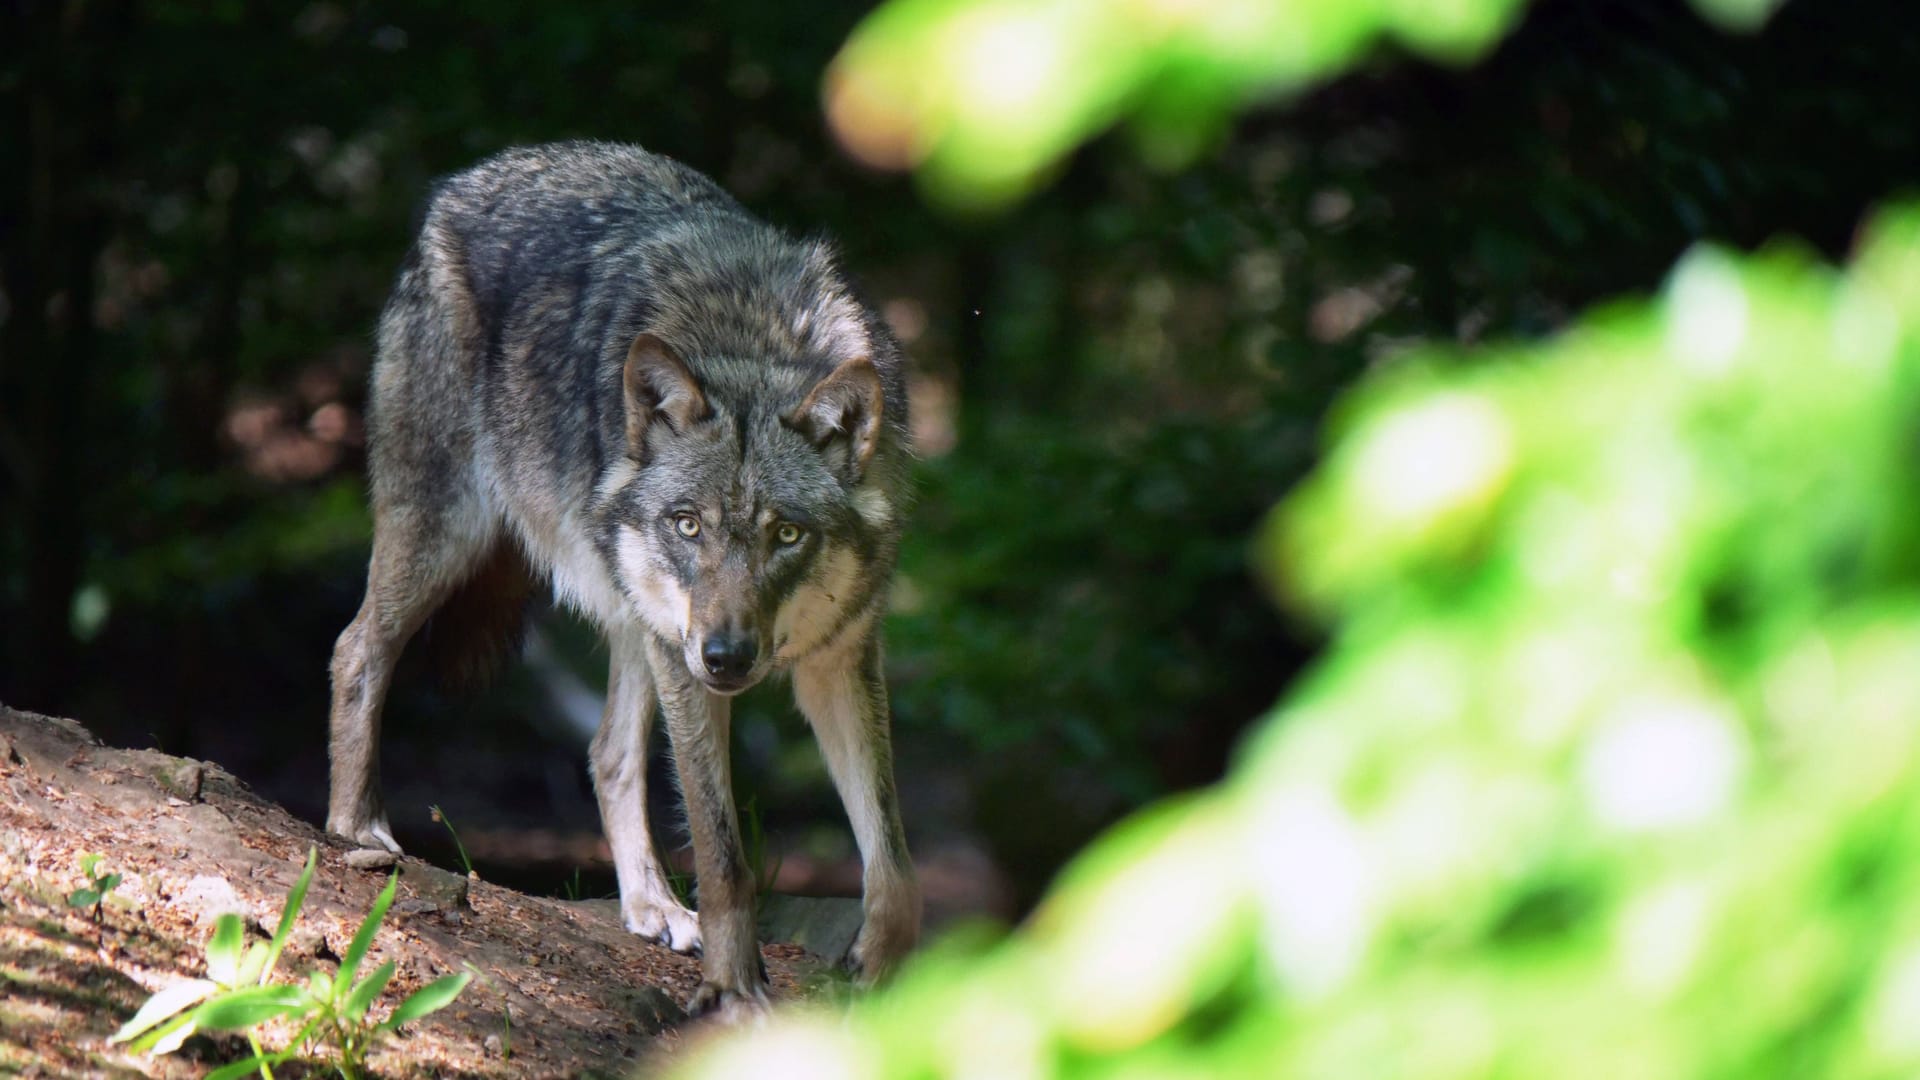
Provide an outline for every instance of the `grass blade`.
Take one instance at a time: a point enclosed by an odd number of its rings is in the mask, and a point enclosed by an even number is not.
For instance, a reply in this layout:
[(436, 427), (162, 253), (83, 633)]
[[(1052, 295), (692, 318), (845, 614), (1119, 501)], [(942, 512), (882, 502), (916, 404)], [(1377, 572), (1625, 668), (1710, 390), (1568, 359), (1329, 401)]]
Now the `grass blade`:
[(358, 1021), (366, 1014), (367, 1010), (389, 983), (395, 971), (395, 962), (389, 961), (377, 968), (351, 990), (342, 1008), (343, 1014), (350, 1020)]
[(239, 916), (233, 913), (223, 913), (216, 920), (213, 933), (207, 947), (207, 975), (213, 981), (223, 986), (236, 985), (244, 937), (244, 926)]
[(270, 942), (264, 965), (258, 976), (258, 983), (265, 985), (289, 936), (314, 874), (317, 851), (311, 846), (302, 872), (288, 896), (280, 921)]
[(193, 1014), (195, 1022), (204, 1030), (232, 1030), (248, 1028), (260, 1023), (294, 1013), (309, 1005), (296, 988), (275, 985), (249, 987), (224, 993), (202, 1004)]
[(360, 964), (371, 945), (374, 936), (395, 897), (398, 873), (397, 868), (390, 876), (386, 886), (379, 895), (368, 915), (363, 921), (342, 960), (336, 976), (336, 983), (352, 984)]
[(235, 978), (235, 984), (249, 984), (263, 982), (260, 976), (267, 966), (268, 948), (265, 943), (254, 942), (247, 949), (238, 967)]
[(434, 805), (429, 808), (434, 820), (443, 824), (455, 843), (457, 852), (461, 863), (466, 873), (471, 877), (474, 873), (474, 868), (454, 827), (451, 822), (438, 805)]
[(197, 1004), (219, 988), (211, 981), (198, 979), (175, 984), (159, 991), (149, 998), (131, 1018), (109, 1038), (109, 1043), (119, 1043), (131, 1040), (185, 1009)]
[(388, 1030), (430, 1014), (446, 1006), (456, 999), (473, 977), (471, 972), (461, 972), (445, 976), (420, 988), (406, 998), (377, 1030)]
[(285, 1052), (277, 1054), (257, 1053), (246, 1058), (220, 1067), (206, 1074), (203, 1080), (238, 1080), (266, 1067), (280, 1064), (289, 1059)]
[[(191, 1013), (177, 1017), (152, 1033), (148, 1037), (135, 1044), (136, 1048), (144, 1049), (155, 1055), (169, 1054), (179, 1049), (186, 1040), (199, 1030)], [(151, 1044), (146, 1046), (150, 1038)]]

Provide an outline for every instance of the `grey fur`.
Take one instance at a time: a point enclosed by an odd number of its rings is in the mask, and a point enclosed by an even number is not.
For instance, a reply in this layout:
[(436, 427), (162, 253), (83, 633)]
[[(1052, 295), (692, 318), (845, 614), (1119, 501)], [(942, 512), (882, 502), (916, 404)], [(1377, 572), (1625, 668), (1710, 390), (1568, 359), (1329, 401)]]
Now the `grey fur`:
[[(730, 696), (773, 671), (788, 671), (850, 813), (866, 866), (866, 923), (854, 953), (865, 978), (884, 974), (917, 939), (920, 902), (897, 813), (878, 632), (907, 492), (907, 408), (902, 352), (879, 318), (855, 296), (826, 243), (796, 241), (756, 220), (703, 175), (628, 145), (569, 143), (504, 152), (438, 184), (382, 319), (370, 398), (370, 470), (375, 533), (366, 600), (334, 651), (329, 831), (396, 851), (379, 798), (377, 746), (381, 706), (398, 652), (426, 619), (460, 590), (486, 587), (511, 604), (520, 597), (497, 584), (501, 545), (517, 545), (531, 570), (608, 634), (613, 660), (607, 711), (591, 756), (629, 928), (685, 951), (705, 942), (697, 1009), (749, 1010), (764, 999), (727, 759)], [(645, 822), (645, 746), (655, 704), (663, 714), (689, 806), (701, 900), (698, 923), (668, 894)], [(491, 632), (511, 620), (475, 619)]]

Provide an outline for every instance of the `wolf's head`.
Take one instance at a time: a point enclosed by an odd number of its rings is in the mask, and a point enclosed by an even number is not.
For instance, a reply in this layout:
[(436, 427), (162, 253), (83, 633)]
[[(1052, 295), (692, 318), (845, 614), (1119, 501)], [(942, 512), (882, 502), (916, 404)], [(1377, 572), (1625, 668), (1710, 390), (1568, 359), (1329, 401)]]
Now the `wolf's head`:
[(882, 378), (869, 357), (852, 356), (822, 375), (803, 366), (702, 359), (704, 382), (670, 346), (651, 334), (641, 334), (630, 347), (623, 378), (629, 468), (611, 514), (613, 560), (628, 600), (658, 634), (680, 644), (690, 673), (715, 693), (733, 694), (752, 686), (773, 669), (830, 643), (871, 612), (889, 571), (896, 538), (894, 497), (875, 462), (889, 436)]

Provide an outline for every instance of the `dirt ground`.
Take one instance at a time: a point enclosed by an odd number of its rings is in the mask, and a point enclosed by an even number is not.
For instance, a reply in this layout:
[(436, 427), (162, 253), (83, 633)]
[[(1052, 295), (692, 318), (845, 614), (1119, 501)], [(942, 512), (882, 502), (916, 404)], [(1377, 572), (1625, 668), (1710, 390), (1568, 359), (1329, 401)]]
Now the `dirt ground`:
[[(268, 938), (310, 847), (319, 850), (318, 867), (292, 939), (277, 969), (289, 982), (318, 967), (331, 974), (388, 873), (347, 866), (348, 847), (264, 800), (217, 766), (146, 751), (101, 747), (78, 723), (0, 708), (0, 1077), (191, 1077), (246, 1054), (239, 1036), (193, 1038), (178, 1054), (152, 1059), (107, 1044), (107, 1038), (155, 990), (204, 973), (203, 946), (213, 919), (224, 910), (242, 913), (255, 940)], [(399, 971), (374, 1013), (381, 1014), (417, 986), (470, 964), (482, 974), (453, 1005), (387, 1041), (371, 1058), (377, 1075), (389, 1077), (623, 1076), (655, 1070), (701, 1033), (679, 1011), (698, 983), (698, 962), (626, 934), (608, 906), (536, 897), (443, 871), (410, 858), (401, 860), (398, 897), (365, 968), (393, 959)], [(790, 944), (763, 947), (775, 998), (800, 996), (817, 968), (808, 952)], [(67, 895), (86, 884), (79, 865), (84, 853), (104, 854), (104, 870), (125, 876), (98, 912), (68, 906)], [(269, 1026), (263, 1043), (282, 1047), (292, 1031)], [(276, 1070), (278, 1077), (306, 1075), (295, 1067)]]

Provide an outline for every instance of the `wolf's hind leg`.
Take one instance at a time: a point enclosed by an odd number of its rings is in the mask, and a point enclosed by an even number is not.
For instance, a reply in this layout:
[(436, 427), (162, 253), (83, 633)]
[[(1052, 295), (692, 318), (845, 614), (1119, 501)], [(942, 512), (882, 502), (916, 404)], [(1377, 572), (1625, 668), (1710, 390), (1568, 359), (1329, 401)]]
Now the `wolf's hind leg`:
[(332, 700), (330, 718), (330, 786), (327, 831), (367, 846), (399, 852), (384, 811), (379, 784), (378, 743), (385, 695), (402, 648), (432, 612), (467, 577), (495, 543), (493, 529), (476, 527), (477, 515), (455, 513), (450, 503), (428, 510), (407, 506), (377, 508), (367, 590), (360, 611), (337, 640), (332, 660)]
[(888, 974), (919, 938), (922, 901), (908, 852), (895, 789), (890, 743), (890, 717), (878, 638), (871, 635), (801, 660), (794, 672), (795, 699), (812, 727), (830, 775), (848, 813), (863, 864), (864, 921), (847, 962), (868, 984)]
[(628, 930), (682, 953), (693, 953), (700, 943), (698, 919), (675, 898), (658, 858), (649, 826), (646, 785), (649, 737), (657, 701), (645, 653), (645, 628), (635, 626), (608, 632), (611, 666), (604, 714), (589, 753), (604, 829), (613, 855), (624, 922)]

